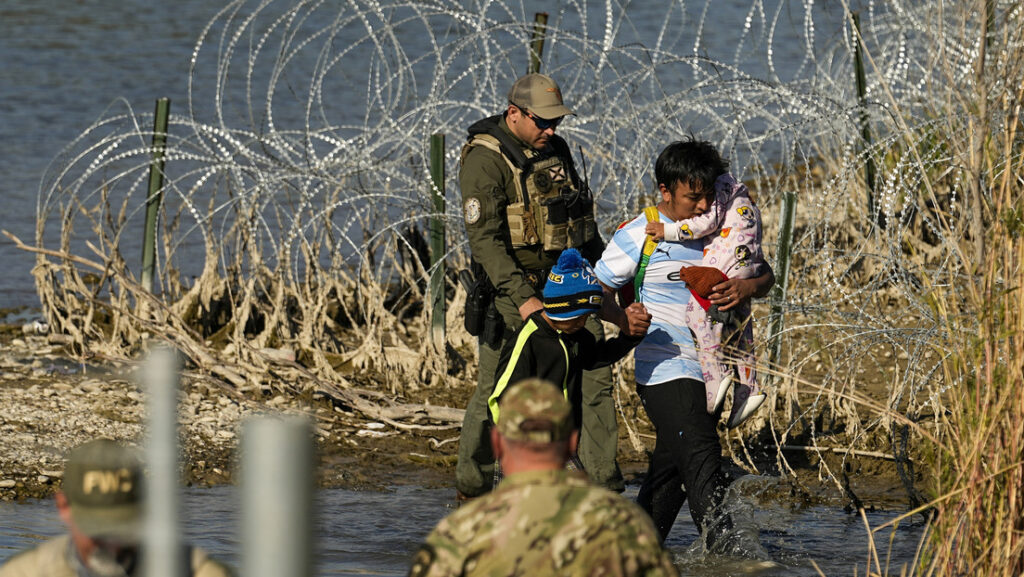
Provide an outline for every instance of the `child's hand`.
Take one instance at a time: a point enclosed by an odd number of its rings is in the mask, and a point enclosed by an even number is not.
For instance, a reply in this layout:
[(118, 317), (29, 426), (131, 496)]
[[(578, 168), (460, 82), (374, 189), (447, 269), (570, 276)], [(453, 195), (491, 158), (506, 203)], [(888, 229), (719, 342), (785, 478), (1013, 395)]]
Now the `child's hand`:
[(659, 222), (648, 222), (645, 230), (646, 234), (651, 235), (655, 241), (660, 241), (664, 239), (664, 224)]
[(621, 327), (624, 333), (631, 337), (641, 337), (645, 335), (649, 328), (652, 317), (642, 303), (634, 302), (627, 307), (624, 311), (626, 315), (626, 327)]

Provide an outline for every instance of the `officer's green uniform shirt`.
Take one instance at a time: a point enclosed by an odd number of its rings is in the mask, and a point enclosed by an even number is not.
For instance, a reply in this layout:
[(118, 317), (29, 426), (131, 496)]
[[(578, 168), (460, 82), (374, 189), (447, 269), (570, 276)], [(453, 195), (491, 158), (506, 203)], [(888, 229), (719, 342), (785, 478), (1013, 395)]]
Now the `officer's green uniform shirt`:
[[(511, 168), (500, 154), (483, 146), (475, 146), (465, 156), (459, 173), (465, 224), (471, 252), (475, 261), (481, 264), (499, 293), (510, 298), (516, 309), (532, 297), (541, 295), (539, 289), (547, 279), (541, 278), (537, 290), (526, 281), (522, 269), (550, 269), (557, 261), (560, 251), (544, 251), (541, 245), (512, 249), (505, 209), (516, 197), (516, 186)], [(584, 257), (594, 263), (600, 256), (605, 245), (595, 230), (594, 238), (580, 249)], [(503, 117), (499, 122), (500, 129), (507, 133), (527, 151), (530, 147), (511, 133)], [(515, 318), (505, 318), (514, 328), (523, 323), (517, 314)], [(508, 317), (512, 311), (504, 310), (502, 314)]]
[(648, 516), (631, 501), (602, 488), (591, 485), (580, 474), (558, 470), (519, 473), (506, 477), (495, 491), (467, 503), (439, 523), (415, 556), (409, 576), (584, 576), (597, 575), (620, 576), (678, 576), (670, 556), (660, 545), (658, 534)]
[[(494, 459), (488, 440), (489, 420), (487, 402), (493, 388), (499, 353), (508, 335), (524, 324), (518, 310), (530, 297), (541, 298), (541, 290), (547, 278), (536, 278), (536, 289), (527, 281), (523, 269), (550, 269), (557, 261), (560, 251), (544, 251), (541, 244), (513, 249), (505, 208), (519, 199), (512, 169), (501, 154), (482, 145), (470, 147), (462, 159), (459, 176), (463, 215), (472, 258), (482, 266), (497, 291), (495, 306), (504, 320), (506, 333), (496, 345), (480, 343), (477, 387), (467, 406), (459, 443), (459, 458), (456, 468), (456, 488), (467, 496), (478, 496), (491, 489), (494, 475)], [(582, 392), (584, 411), (580, 436), (579, 455), (595, 483), (621, 490), (624, 484), (616, 462), (617, 428), (611, 371), (606, 367), (584, 374)], [(601, 255), (605, 246), (595, 226), (590, 240), (578, 248), (585, 258), (594, 263)], [(502, 116), (496, 125), (526, 152), (532, 148), (511, 133)], [(603, 334), (601, 323), (594, 318), (587, 322), (587, 330), (600, 338)]]

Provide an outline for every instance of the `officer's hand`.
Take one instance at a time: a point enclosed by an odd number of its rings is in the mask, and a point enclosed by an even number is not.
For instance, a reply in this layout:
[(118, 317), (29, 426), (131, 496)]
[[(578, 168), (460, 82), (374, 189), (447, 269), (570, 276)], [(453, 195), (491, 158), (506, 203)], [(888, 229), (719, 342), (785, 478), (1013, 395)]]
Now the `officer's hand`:
[(523, 320), (526, 321), (530, 315), (539, 310), (543, 309), (543, 302), (536, 297), (531, 297), (519, 307), (519, 312)]
[(634, 302), (627, 307), (624, 311), (626, 315), (626, 327), (620, 327), (629, 337), (640, 337), (646, 334), (650, 326), (652, 317), (642, 303)]

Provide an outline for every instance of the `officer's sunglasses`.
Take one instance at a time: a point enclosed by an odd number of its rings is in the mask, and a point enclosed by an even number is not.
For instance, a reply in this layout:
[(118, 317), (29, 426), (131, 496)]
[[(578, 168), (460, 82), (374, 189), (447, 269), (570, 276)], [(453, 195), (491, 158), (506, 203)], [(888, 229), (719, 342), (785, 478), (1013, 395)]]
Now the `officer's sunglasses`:
[(556, 129), (564, 117), (560, 117), (550, 120), (541, 118), (523, 108), (513, 104), (523, 114), (529, 118), (534, 122), (538, 129), (542, 131), (551, 128), (552, 130)]

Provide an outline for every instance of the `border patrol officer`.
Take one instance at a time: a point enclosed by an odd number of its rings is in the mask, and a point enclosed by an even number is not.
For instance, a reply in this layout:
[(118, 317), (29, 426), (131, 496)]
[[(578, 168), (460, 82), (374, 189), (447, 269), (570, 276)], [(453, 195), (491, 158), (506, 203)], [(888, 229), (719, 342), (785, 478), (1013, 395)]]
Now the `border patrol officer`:
[[(469, 128), (469, 140), (462, 149), (460, 179), (465, 225), (476, 272), (485, 274), (493, 289), (491, 326), (484, 327), (478, 346), (479, 370), (477, 387), (469, 402), (462, 427), (456, 471), (456, 487), (460, 498), (479, 496), (492, 487), (495, 461), (488, 440), (489, 426), (487, 400), (492, 392), (500, 350), (531, 314), (542, 309), (541, 291), (549, 271), (564, 248), (576, 247), (592, 265), (600, 257), (605, 245), (597, 230), (591, 193), (577, 172), (567, 143), (554, 132), (564, 116), (574, 113), (564, 105), (559, 87), (549, 76), (530, 73), (516, 80), (508, 94), (508, 106), (504, 113), (478, 121)], [(583, 413), (579, 456), (594, 482), (616, 491), (624, 490), (624, 482), (616, 461), (617, 431), (610, 367), (585, 372), (582, 385)], [(623, 316), (605, 319), (618, 324), (628, 334), (639, 337), (646, 329), (646, 320)], [(585, 327), (598, 338), (604, 338), (599, 320), (591, 319)]]
[(415, 577), (565, 575), (672, 576), (678, 575), (652, 521), (637, 505), (619, 495), (588, 483), (580, 474), (562, 469), (579, 436), (573, 425), (570, 405), (556, 384), (533, 377), (513, 384), (500, 400), (501, 419), (491, 433), (491, 443), (506, 475), (496, 490), (462, 506), (438, 524), (415, 555), (409, 575)]
[[(133, 450), (110, 439), (98, 439), (76, 447), (68, 457), (62, 489), (55, 497), (58, 513), (70, 532), (12, 557), (0, 569), (0, 577), (125, 577), (139, 573), (139, 537), (142, 532), (141, 496), (143, 476), (141, 462)], [(190, 575), (196, 577), (228, 577), (233, 574), (226, 566), (210, 558), (199, 548), (189, 548), (186, 552), (190, 562)]]

